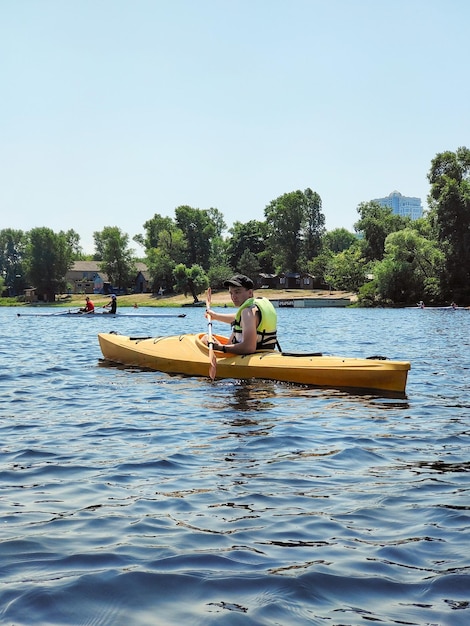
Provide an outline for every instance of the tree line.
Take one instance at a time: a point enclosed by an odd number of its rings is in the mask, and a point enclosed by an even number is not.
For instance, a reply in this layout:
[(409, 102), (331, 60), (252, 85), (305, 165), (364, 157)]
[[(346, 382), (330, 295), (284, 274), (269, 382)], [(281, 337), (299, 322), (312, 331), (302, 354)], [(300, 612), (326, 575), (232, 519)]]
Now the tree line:
[(0, 290), (5, 295), (20, 295), (27, 286), (34, 286), (51, 301), (67, 290), (65, 275), (76, 260), (97, 260), (113, 286), (121, 290), (132, 289), (136, 274), (136, 261), (144, 261), (148, 267), (154, 293), (162, 287), (168, 292), (192, 293), (194, 299), (209, 286), (220, 289), (228, 275), (238, 272), (253, 276), (285, 272), (306, 273), (332, 288), (357, 292), (359, 303), (365, 306), (408, 304), (423, 300), (429, 304), (451, 301), (465, 303), (470, 301), (470, 150), (462, 146), (454, 152), (448, 151), (435, 155), (427, 175), (430, 185), (428, 200), (429, 210), (418, 220), (395, 215), (392, 210), (373, 201), (361, 203), (357, 208), (358, 216), (353, 233), (344, 228), (326, 231), (321, 196), (311, 188), (286, 193), (272, 201), (264, 209), (264, 220), (236, 221), (228, 231), (223, 215), (217, 208), (201, 209), (185, 206), (176, 207), (173, 218), (156, 214), (143, 224), (143, 232), (131, 240), (142, 248), (142, 255), (136, 256), (129, 236), (114, 225), (94, 233), (95, 254), (85, 257), (80, 246), (80, 236), (73, 230), (57, 233), (43, 226), (26, 232), (12, 229), (0, 229)]

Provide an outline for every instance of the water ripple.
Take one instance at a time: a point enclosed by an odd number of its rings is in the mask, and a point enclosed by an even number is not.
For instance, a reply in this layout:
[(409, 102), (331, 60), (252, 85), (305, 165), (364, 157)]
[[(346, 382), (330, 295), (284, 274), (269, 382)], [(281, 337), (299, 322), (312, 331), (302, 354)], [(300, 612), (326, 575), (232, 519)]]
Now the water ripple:
[[(323, 330), (313, 335), (309, 349), (358, 357), (374, 353), (412, 360), (406, 398), (318, 389), (266, 381), (205, 380), (102, 365), (96, 334), (103, 319), (79, 325), (66, 317), (11, 320), (12, 311), (0, 309), (0, 335), (15, 352), (0, 351), (2, 403), (0, 407), (0, 540), (0, 622), (18, 626), (84, 624), (136, 625), (217, 624), (270, 625), (387, 623), (465, 626), (470, 620), (468, 539), (470, 524), (469, 406), (468, 361), (464, 347), (469, 345), (470, 315), (435, 311), (395, 310), (279, 310), (279, 325), (284, 349), (302, 350), (313, 326)], [(184, 320), (166, 320), (167, 333), (197, 332), (204, 322), (201, 311), (192, 310)], [(119, 333), (158, 335), (157, 320), (119, 320)]]

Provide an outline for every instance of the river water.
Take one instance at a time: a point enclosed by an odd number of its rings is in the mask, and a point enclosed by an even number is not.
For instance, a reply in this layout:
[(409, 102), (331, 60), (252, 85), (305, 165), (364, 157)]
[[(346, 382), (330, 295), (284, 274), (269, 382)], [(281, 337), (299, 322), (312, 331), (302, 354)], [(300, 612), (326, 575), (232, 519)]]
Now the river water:
[[(96, 333), (112, 330), (131, 335), (164, 335), (206, 330), (202, 309), (185, 309), (186, 318), (129, 317), (17, 316), (16, 312), (47, 313), (58, 309), (0, 308), (0, 623), (14, 626), (50, 625), (323, 625), (394, 624), (467, 626), (470, 622), (470, 425), (470, 310), (279, 309), (279, 331), (282, 349), (365, 357), (378, 354), (411, 362), (406, 397), (395, 398), (302, 387), (274, 382), (196, 379), (107, 365), (102, 361)], [(181, 309), (138, 309), (142, 313), (181, 313)], [(227, 331), (223, 325), (214, 323), (214, 332)]]

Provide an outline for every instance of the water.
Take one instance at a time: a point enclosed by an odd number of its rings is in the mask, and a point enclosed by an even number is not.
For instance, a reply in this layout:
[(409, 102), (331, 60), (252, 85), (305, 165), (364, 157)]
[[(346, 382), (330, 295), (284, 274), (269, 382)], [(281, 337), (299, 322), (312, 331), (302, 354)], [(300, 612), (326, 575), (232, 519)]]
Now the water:
[[(469, 494), (470, 311), (311, 309), (278, 310), (282, 348), (362, 357), (379, 354), (412, 362), (405, 399), (348, 393), (343, 391), (305, 388), (275, 382), (195, 379), (106, 365), (102, 362), (96, 333), (111, 330), (130, 335), (161, 335), (203, 331), (206, 323), (201, 309), (188, 309), (186, 318), (130, 318), (16, 317), (16, 309), (0, 307), (0, 623), (8, 625), (300, 625), (412, 624), (461, 626), (470, 624)], [(227, 328), (214, 323), (216, 333)]]

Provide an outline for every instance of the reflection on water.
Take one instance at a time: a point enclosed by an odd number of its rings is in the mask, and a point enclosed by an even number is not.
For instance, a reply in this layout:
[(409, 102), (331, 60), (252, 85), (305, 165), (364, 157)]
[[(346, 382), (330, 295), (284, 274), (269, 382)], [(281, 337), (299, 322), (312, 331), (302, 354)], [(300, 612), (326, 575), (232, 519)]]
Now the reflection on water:
[(230, 389), (231, 393), (227, 393), (227, 404), (228, 408), (232, 409), (236, 412), (245, 412), (249, 411), (254, 413), (271, 409), (276, 405), (270, 400), (276, 398), (276, 384), (269, 381), (248, 381), (236, 381)]
[(426, 473), (430, 470), (440, 473), (470, 472), (470, 461), (464, 461), (457, 463), (448, 463), (441, 461), (422, 461), (418, 462), (413, 466), (409, 469), (414, 469), (416, 466), (420, 470), (424, 470), (424, 472), (418, 471), (418, 473)]
[[(431, 624), (465, 626), (470, 622), (469, 585), (470, 564), (465, 549), (470, 527), (469, 489), (468, 360), (470, 317), (421, 311), (301, 310), (279, 311), (281, 342), (286, 350), (313, 350), (352, 356), (379, 354), (412, 362), (406, 398), (305, 387), (266, 381), (207, 380), (103, 365), (96, 334), (104, 329), (105, 320), (80, 325), (63, 318), (18, 318), (0, 308), (0, 433), (2, 460), (0, 471), (0, 623), (22, 626), (88, 623), (145, 625), (272, 624)], [(204, 326), (203, 312), (189, 309), (185, 320), (130, 319), (113, 323), (113, 330), (136, 336), (196, 332)]]

